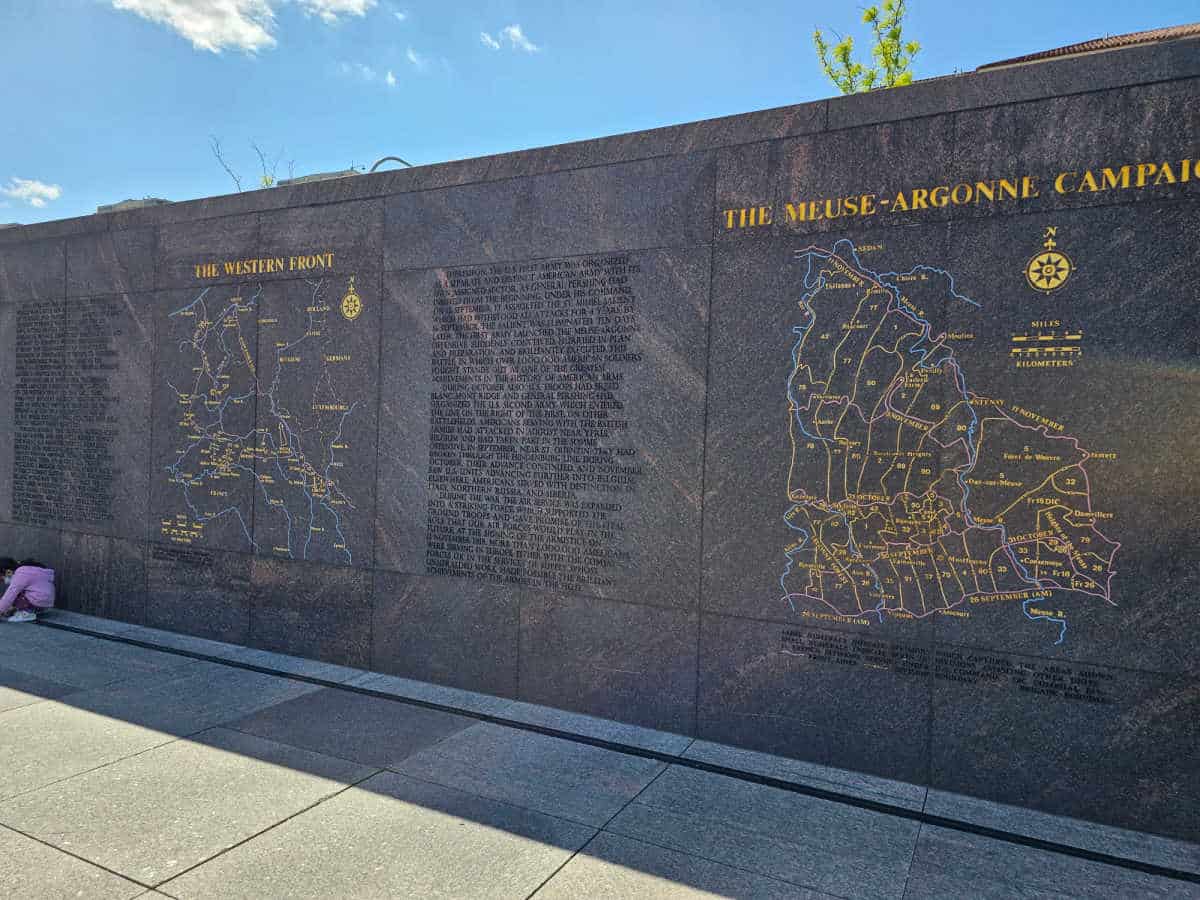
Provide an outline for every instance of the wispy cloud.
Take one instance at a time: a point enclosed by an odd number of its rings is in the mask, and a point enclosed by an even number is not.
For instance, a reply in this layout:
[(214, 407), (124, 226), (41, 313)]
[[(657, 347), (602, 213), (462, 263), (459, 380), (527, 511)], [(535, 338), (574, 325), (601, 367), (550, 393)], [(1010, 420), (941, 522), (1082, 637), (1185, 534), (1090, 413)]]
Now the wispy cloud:
[(408, 19), (408, 14), (403, 11), (393, 11), (393, 14), (398, 21), (403, 22)]
[(541, 48), (533, 43), (524, 33), (519, 24), (511, 24), (501, 29), (494, 38), (489, 32), (480, 32), (480, 39), (482, 44), (492, 50), (500, 50), (506, 41), (510, 49), (519, 50), (528, 53), (538, 52)]
[(419, 72), (423, 73), (427, 71), (429, 67), (429, 59), (423, 55), (419, 54), (410, 46), (406, 52), (406, 58), (411, 65)]
[[(377, 0), (298, 0), (299, 4), (307, 14), (319, 16), (326, 24), (335, 24), (343, 16), (351, 16), (362, 17), (377, 4)], [(213, 0), (218, 4), (223, 0)]]
[(62, 187), (56, 184), (48, 184), (35, 179), (25, 179), (13, 176), (8, 185), (0, 189), (1, 194), (26, 203), (37, 208), (44, 208), (47, 202), (57, 200), (62, 194)]
[(519, 24), (512, 24), (504, 28), (501, 33), (503, 37), (508, 39), (513, 47), (529, 53), (537, 52), (540, 48), (531, 42), (524, 34)]
[(376, 81), (379, 77), (378, 73), (372, 66), (359, 62), (342, 61), (339, 66), (339, 70), (342, 75), (349, 77), (356, 78), (369, 82)]
[(380, 68), (365, 63), (354, 61), (342, 61), (337, 66), (338, 73), (348, 79), (368, 84), (382, 84), (389, 88), (396, 88), (400, 82), (393, 70)]
[(115, 9), (131, 12), (151, 22), (169, 27), (191, 42), (195, 49), (219, 53), (224, 49), (236, 49), (251, 53), (275, 46), (276, 40), (272, 33), (276, 24), (272, 0), (111, 0)]
[(189, 41), (195, 49), (218, 53), (228, 48), (253, 53), (276, 46), (277, 10), (286, 3), (293, 2), (308, 16), (315, 16), (328, 25), (337, 24), (343, 17), (363, 17), (378, 4), (378, 0), (110, 0), (114, 9), (131, 12), (151, 22), (168, 27)]

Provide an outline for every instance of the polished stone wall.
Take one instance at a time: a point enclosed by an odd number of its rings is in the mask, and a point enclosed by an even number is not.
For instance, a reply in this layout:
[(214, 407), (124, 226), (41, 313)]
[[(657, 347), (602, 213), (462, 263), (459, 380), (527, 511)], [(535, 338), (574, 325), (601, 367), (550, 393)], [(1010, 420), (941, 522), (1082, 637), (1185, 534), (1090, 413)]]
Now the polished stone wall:
[[(1200, 179), (1200, 46), (1193, 40), (931, 81), (900, 89), (530, 151), (0, 230), (0, 554), (39, 557), (60, 571), (61, 605), (83, 612), (528, 700), (1067, 815), (1197, 840), (1198, 510)], [(1069, 260), (1048, 282), (1029, 265), (1050, 250)], [(978, 199), (981, 181), (1001, 198)]]

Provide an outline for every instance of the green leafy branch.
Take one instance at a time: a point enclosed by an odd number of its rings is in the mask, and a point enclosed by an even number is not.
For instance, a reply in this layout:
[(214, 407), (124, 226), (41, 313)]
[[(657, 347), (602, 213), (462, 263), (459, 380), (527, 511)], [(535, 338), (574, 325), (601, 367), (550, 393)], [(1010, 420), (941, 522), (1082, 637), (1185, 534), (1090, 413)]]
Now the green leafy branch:
[(863, 11), (862, 21), (871, 27), (874, 43), (871, 53), (875, 64), (868, 66), (854, 58), (854, 38), (848, 34), (831, 47), (820, 29), (814, 31), (813, 40), (822, 69), (843, 94), (907, 85), (912, 82), (911, 64), (914, 57), (922, 47), (915, 41), (905, 42), (903, 38), (903, 21), (906, 14), (905, 0), (884, 0), (882, 7), (878, 5), (869, 6)]

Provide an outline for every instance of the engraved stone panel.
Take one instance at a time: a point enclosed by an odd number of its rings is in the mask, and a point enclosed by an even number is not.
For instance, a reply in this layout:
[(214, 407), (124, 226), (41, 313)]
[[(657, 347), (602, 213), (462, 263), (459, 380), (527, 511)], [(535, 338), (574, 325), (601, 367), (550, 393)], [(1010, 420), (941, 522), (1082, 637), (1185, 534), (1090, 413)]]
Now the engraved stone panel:
[[(1200, 245), (1194, 224), (1200, 205), (1187, 203), (1133, 205), (955, 224), (950, 232), (948, 262), (958, 289), (981, 305), (961, 305), (947, 324), (970, 375), (980, 419), (977, 464), (964, 477), (973, 518), (983, 526), (1003, 530), (1014, 555), (1000, 564), (1026, 575), (1009, 590), (973, 597), (958, 616), (937, 619), (938, 641), (1172, 674), (1197, 674), (1195, 651), (1200, 631), (1192, 612), (1200, 577), (1191, 561), (1199, 519), (1200, 479), (1193, 450), (1200, 427), (1200, 380), (1195, 369), (1200, 333), (1192, 276)], [(1071, 266), (1063, 282), (1048, 293), (1027, 268), (1051, 254), (1060, 254)]]
[(280, 272), (262, 274), (265, 281), (274, 278), (309, 278), (341, 276), (343, 281), (352, 274), (362, 275), (380, 269), (382, 258), (383, 200), (373, 200), (289, 208), (261, 213), (260, 256), (283, 261)]
[(520, 597), (531, 593), (525, 589), (474, 579), (407, 575), (381, 571), (376, 573), (372, 625), (372, 668), (382, 672), (507, 697), (516, 697)]
[(705, 609), (747, 617), (903, 636), (907, 640), (928, 643), (931, 619), (958, 605), (969, 589), (945, 574), (950, 558), (964, 555), (947, 521), (954, 503), (952, 487), (939, 492), (946, 389), (952, 374), (920, 349), (935, 344), (946, 305), (954, 303), (945, 278), (904, 274), (944, 251), (943, 231), (935, 227), (823, 236), (818, 243), (794, 237), (720, 246), (715, 252), (705, 511)]
[[(776, 157), (777, 174), (775, 185), (774, 203), (772, 227), (776, 233), (808, 234), (852, 228), (920, 224), (943, 220), (955, 214), (955, 207), (931, 193), (935, 186), (955, 183), (960, 169), (954, 159), (954, 117), (948, 115), (896, 122), (803, 137), (781, 144)], [(720, 221), (719, 233), (726, 237), (736, 236), (742, 228), (740, 214), (731, 221)], [(914, 188), (922, 192), (913, 197)]]
[(57, 570), (62, 568), (63, 558), (61, 532), (55, 529), (47, 529), (24, 525), (0, 523), (0, 555), (11, 557), (19, 561), (24, 559), (33, 558)]
[(696, 603), (702, 386), (707, 248), (580, 257), (389, 276), (391, 298), (385, 328), (378, 560), (388, 568), (619, 597), (665, 606), (692, 606)]
[(112, 535), (137, 535), (145, 523), (147, 448), (141, 431), (149, 418), (148, 393), (152, 359), (153, 329), (149, 298), (143, 295), (114, 295), (97, 298), (25, 302), (16, 306), (14, 329), (12, 492), (12, 520), (37, 525), (56, 523), (75, 530)]
[(684, 610), (659, 608), (587, 597), (545, 593), (521, 598), (520, 699), (678, 733), (693, 733), (696, 690), (697, 612)]
[(146, 550), (147, 594), (144, 625), (232, 643), (246, 643), (249, 632), (251, 598), (251, 556), (241, 553), (230, 553), (195, 547), (151, 544)]
[(65, 248), (63, 239), (44, 240), (0, 246), (0, 303), (28, 300), (38, 300), (63, 297), (65, 290)]
[(536, 258), (653, 247), (689, 245), (709, 240), (713, 166), (711, 154), (698, 153), (508, 180), (402, 194), (386, 199), (384, 264), (387, 270), (487, 263), (491, 261)]
[(370, 662), (371, 634), (372, 577), (370, 572), (342, 567), (330, 567), (255, 557), (251, 567), (252, 601), (249, 632), (245, 642), (258, 648), (308, 657), (339, 664), (365, 668)]
[(156, 347), (153, 395), (153, 424), (149, 540), (167, 544), (251, 552), (254, 548), (255, 458), (255, 411), (260, 392), (257, 355), (259, 319), (265, 286), (263, 284), (213, 285), (155, 294)]
[(915, 783), (927, 783), (930, 694), (928, 646), (879, 638), (877, 631), (851, 631), (824, 626), (790, 625), (704, 613), (701, 618), (699, 691), (696, 734), (702, 738)]
[(100, 294), (139, 292), (153, 290), (156, 240), (154, 230), (148, 227), (87, 233), (70, 237), (66, 242), (66, 296), (86, 296)]
[(16, 364), (16, 336), (15, 327), (17, 312), (16, 306), (11, 304), (0, 304), (0, 521), (12, 521), (14, 428)]
[(143, 625), (147, 595), (147, 582), (144, 544), (106, 536), (64, 532), (62, 536), (64, 568), (58, 579), (59, 598), (56, 605), (86, 614)]
[[(932, 787), (1197, 842), (1200, 832), (1191, 799), (1200, 794), (1200, 772), (1194, 764), (1194, 750), (1200, 735), (1194, 676), (1185, 679), (1077, 664), (1050, 664), (1028, 657), (993, 653), (971, 664), (972, 673), (985, 673), (986, 678), (938, 679), (933, 690)], [(949, 650), (959, 663), (972, 655), (967, 651)]]
[[(962, 171), (986, 179), (1027, 172), (1034, 178), (1037, 195), (1022, 200), (1019, 211), (1070, 210), (1094, 206), (1200, 197), (1200, 155), (1196, 147), (1195, 123), (1200, 119), (1200, 78), (1058, 97), (1027, 103), (1002, 105), (959, 113), (955, 118), (956, 152)], [(1018, 211), (989, 203), (969, 203), (958, 207), (957, 217)]]
[(260, 273), (267, 274), (265, 265), (257, 264), (263, 258), (259, 251), (259, 217), (251, 214), (168, 224), (159, 227), (156, 254), (156, 287), (164, 289), (244, 282)]
[(257, 392), (254, 471), (257, 482), (253, 531), (256, 553), (277, 558), (366, 567), (373, 562), (380, 300), (378, 273), (266, 284), (258, 306)]
[[(903, 228), (723, 242), (715, 252), (707, 469), (705, 608), (748, 619), (703, 616), (700, 734), (842, 766), (931, 783), (936, 787), (1194, 839), (1195, 829), (1176, 799), (1195, 792), (1197, 768), (1182, 747), (1195, 738), (1188, 685), (1196, 676), (1192, 549), (1200, 490), (1192, 460), (1200, 386), (1193, 374), (1200, 326), (1189, 275), (1199, 255), (1192, 202), (1158, 203), (1145, 193), (1138, 204), (1014, 216), (962, 214), (943, 227), (927, 227), (915, 213)], [(784, 334), (791, 350), (780, 367), (761, 352), (764, 334)], [(803, 671), (805, 691), (781, 696), (789, 666)], [(786, 486), (784, 511), (771, 514), (771, 485)], [(1009, 199), (1026, 212), (1038, 208), (1033, 195)], [(904, 732), (923, 719), (932, 722), (921, 735)], [(1184, 96), (1163, 88), (1165, 109)], [(784, 544), (769, 536), (771, 525), (787, 530)], [(833, 740), (856, 747), (839, 759)], [(770, 434), (787, 428), (782, 452)], [(794, 622), (783, 629), (751, 618)]]

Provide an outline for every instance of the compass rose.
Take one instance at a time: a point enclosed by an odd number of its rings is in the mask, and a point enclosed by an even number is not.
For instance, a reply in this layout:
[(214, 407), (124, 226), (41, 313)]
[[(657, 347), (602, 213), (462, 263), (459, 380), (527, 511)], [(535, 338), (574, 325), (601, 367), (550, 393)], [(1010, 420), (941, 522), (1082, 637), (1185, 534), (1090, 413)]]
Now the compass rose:
[(348, 290), (342, 299), (341, 304), (341, 312), (345, 319), (349, 321), (353, 321), (361, 314), (363, 307), (362, 301), (355, 288), (355, 277), (352, 275), (349, 282)]
[(1048, 294), (1064, 285), (1074, 271), (1074, 267), (1070, 259), (1058, 249), (1057, 227), (1047, 227), (1044, 235), (1043, 248), (1029, 260), (1025, 270), (1026, 279), (1033, 289)]
[(1037, 254), (1031, 259), (1026, 269), (1026, 276), (1029, 283), (1034, 289), (1047, 293), (1054, 291), (1065, 283), (1073, 271), (1073, 266), (1067, 255), (1055, 250), (1048, 250)]

